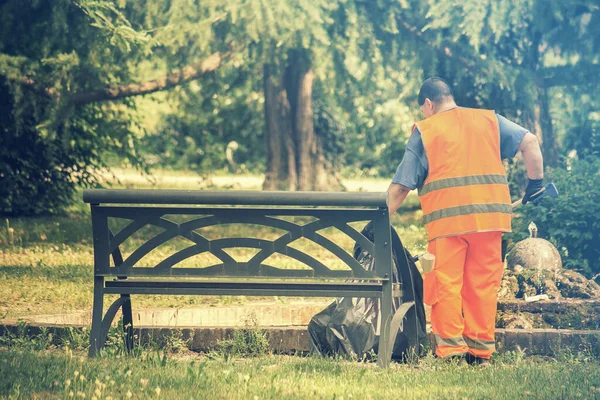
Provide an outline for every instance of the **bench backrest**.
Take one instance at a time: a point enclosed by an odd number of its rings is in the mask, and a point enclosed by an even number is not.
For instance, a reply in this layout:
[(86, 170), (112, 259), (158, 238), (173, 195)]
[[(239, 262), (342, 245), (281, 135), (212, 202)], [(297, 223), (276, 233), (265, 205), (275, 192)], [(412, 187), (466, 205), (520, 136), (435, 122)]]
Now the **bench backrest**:
[[(388, 280), (392, 275), (390, 227), (386, 193), (225, 191), (125, 190), (92, 189), (84, 191), (84, 201), (91, 205), (94, 246), (94, 271), (96, 276), (143, 277), (247, 277), (353, 279), (365, 280)], [(226, 224), (249, 224), (270, 227), (285, 232), (274, 240), (252, 237), (233, 237), (210, 239), (200, 234), (199, 229)], [(337, 228), (375, 256), (375, 271), (366, 271), (347, 250), (318, 232), (329, 227)], [(331, 268), (309, 254), (288, 245), (301, 238), (307, 239), (331, 252), (349, 268), (343, 270)], [(139, 266), (138, 262), (156, 248), (176, 238), (184, 238), (191, 241), (190, 245), (169, 255), (154, 265)], [(124, 259), (121, 250), (121, 244), (148, 225), (163, 229), (146, 240)], [(176, 267), (179, 262), (207, 251), (220, 260), (217, 264), (201, 268), (188, 268)], [(300, 262), (309, 268), (282, 268), (264, 263), (272, 254), (283, 254)], [(373, 221), (375, 240), (371, 242), (349, 224), (358, 221)], [(225, 251), (231, 248), (254, 248), (258, 252), (246, 262), (237, 261)], [(111, 230), (108, 225), (111, 217), (130, 221), (117, 232)], [(311, 222), (300, 224), (281, 217), (311, 217)], [(171, 216), (186, 216), (185, 220)]]

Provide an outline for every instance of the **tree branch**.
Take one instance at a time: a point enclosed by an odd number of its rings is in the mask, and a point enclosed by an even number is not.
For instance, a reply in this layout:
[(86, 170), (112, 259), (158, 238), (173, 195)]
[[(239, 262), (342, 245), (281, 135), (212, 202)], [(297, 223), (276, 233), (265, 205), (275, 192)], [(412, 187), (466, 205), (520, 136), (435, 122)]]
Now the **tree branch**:
[[(49, 98), (53, 98), (58, 95), (55, 89), (51, 88), (39, 87), (34, 80), (29, 77), (25, 76), (19, 76), (21, 77), (11, 79), (17, 82), (25, 88), (38, 93), (44, 96)], [(10, 77), (6, 79), (11, 80)]]
[(144, 95), (167, 89), (195, 80), (208, 73), (215, 71), (222, 63), (227, 58), (232, 54), (231, 52), (223, 53), (216, 52), (208, 57), (200, 63), (190, 66), (186, 66), (162, 78), (144, 82), (124, 85), (116, 85), (97, 90), (73, 94), (70, 99), (73, 104), (79, 105), (83, 105), (98, 101), (115, 100), (135, 96)]

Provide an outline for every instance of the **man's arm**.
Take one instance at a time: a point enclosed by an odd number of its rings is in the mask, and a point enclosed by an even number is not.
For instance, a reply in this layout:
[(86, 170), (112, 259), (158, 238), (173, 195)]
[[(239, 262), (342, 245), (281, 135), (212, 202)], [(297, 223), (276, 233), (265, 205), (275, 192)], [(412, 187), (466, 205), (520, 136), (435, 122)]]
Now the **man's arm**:
[(508, 120), (500, 115), (497, 116), (500, 134), (500, 153), (502, 159), (515, 157), (517, 151), (521, 151), (529, 179), (522, 204), (526, 204), (531, 200), (535, 199), (534, 195), (540, 191), (543, 187), (543, 159), (537, 137), (524, 128), (513, 122)]
[(407, 144), (405, 153), (388, 189), (388, 205), (390, 216), (396, 212), (411, 190), (422, 186), (426, 178), (428, 170), (428, 162), (419, 130), (415, 127)]
[(543, 168), (543, 159), (540, 147), (539, 142), (536, 136), (528, 132), (519, 146), (519, 149), (522, 153), (529, 180), (522, 200), (522, 204), (526, 204), (531, 200), (535, 200), (543, 187), (543, 179), (544, 175)]
[(529, 180), (538, 180), (543, 179), (544, 175), (543, 166), (543, 159), (539, 142), (536, 136), (529, 132), (527, 132), (518, 148), (522, 153), (523, 158), (528, 175)]
[(407, 196), (411, 189), (407, 187), (400, 184), (391, 183), (387, 190), (388, 196), (388, 202), (389, 214), (390, 216), (394, 214), (400, 206)]

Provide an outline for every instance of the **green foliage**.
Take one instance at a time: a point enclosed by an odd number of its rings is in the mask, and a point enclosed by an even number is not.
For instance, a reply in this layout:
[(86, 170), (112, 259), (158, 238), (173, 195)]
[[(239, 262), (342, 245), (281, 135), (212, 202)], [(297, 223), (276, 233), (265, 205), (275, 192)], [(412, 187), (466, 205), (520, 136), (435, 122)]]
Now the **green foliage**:
[(569, 127), (558, 125), (555, 121), (569, 121), (565, 111), (555, 100), (563, 94), (576, 88), (580, 95), (571, 97), (576, 110), (580, 99), (587, 95), (597, 99), (597, 88), (590, 84), (598, 74), (596, 54), (600, 39), (597, 26), (600, 19), (600, 9), (595, 1), (532, 0), (524, 1), (519, 0), (443, 2), (427, 0), (422, 11), (411, 20), (403, 17), (420, 35), (422, 47), (419, 56), (425, 76), (439, 75), (453, 84), (459, 105), (492, 109), (518, 122), (541, 137), (547, 165), (557, 166), (561, 150), (565, 154), (570, 150), (561, 145), (563, 136), (573, 132)]
[(135, 137), (132, 133), (138, 123), (131, 112), (133, 103), (124, 101), (108, 104), (74, 105), (69, 100), (72, 94), (121, 82), (129, 77), (129, 68), (124, 61), (126, 56), (131, 61), (148, 52), (148, 39), (142, 34), (135, 34), (120, 12), (109, 1), (84, 1), (80, 3), (63, 0), (52, 2), (34, 2), (6, 1), (0, 7), (0, 106), (3, 111), (0, 116), (0, 214), (32, 215), (59, 211), (71, 202), (77, 186), (94, 186), (97, 182), (97, 174), (104, 166), (103, 155), (110, 150), (139, 165), (141, 160), (135, 150)]
[(89, 329), (83, 328), (70, 328), (56, 330), (44, 327), (36, 327), (30, 326), (22, 321), (14, 328), (6, 327), (0, 339), (0, 346), (7, 348), (23, 350), (34, 350), (41, 351), (53, 349), (61, 347), (71, 350), (83, 351), (89, 347)]
[(561, 132), (563, 137), (564, 147), (571, 150), (575, 150), (578, 158), (595, 157), (600, 156), (600, 112), (598, 112), (600, 105), (598, 95), (598, 88), (574, 87), (569, 90), (563, 90), (556, 94), (554, 107), (561, 110), (561, 113), (557, 113), (558, 117), (556, 123), (557, 129)]
[(597, 243), (600, 233), (600, 173), (600, 157), (590, 157), (583, 160), (576, 160), (568, 159), (564, 166), (547, 171), (545, 181), (554, 182), (561, 195), (555, 199), (542, 199), (538, 205), (530, 205), (522, 206), (514, 223), (513, 229), (515, 233), (513, 240), (518, 241), (528, 237), (527, 225), (532, 221), (536, 224), (539, 230), (538, 236), (550, 240), (560, 251), (565, 267), (576, 270), (587, 276), (588, 278), (600, 272), (600, 248)]
[[(0, 107), (7, 111), (0, 118), (0, 173), (3, 183), (0, 187), (0, 214), (11, 215), (34, 215), (59, 212), (72, 202), (77, 186), (91, 187), (97, 183), (97, 175), (105, 166), (102, 156), (103, 151), (112, 150), (123, 157), (128, 157), (132, 160), (139, 160), (135, 149), (135, 138), (130, 134), (128, 125), (132, 123), (128, 112), (108, 106), (95, 105), (86, 107), (67, 121), (61, 121), (55, 126), (50, 122), (34, 125), (38, 120), (35, 115), (40, 104), (30, 106), (34, 108), (18, 109), (18, 105), (9, 103), (11, 98), (6, 87), (0, 86), (0, 96), (5, 102)], [(21, 120), (17, 122), (14, 117), (18, 112)]]
[(338, 120), (343, 121), (346, 135), (344, 166), (345, 174), (352, 176), (380, 176), (389, 178), (398, 165), (402, 157), (406, 140), (411, 131), (412, 125), (419, 118), (418, 109), (411, 104), (420, 84), (418, 62), (413, 52), (415, 42), (399, 35), (394, 18), (395, 6), (388, 3), (364, 2), (340, 3), (339, 7), (330, 13), (335, 22), (329, 29), (331, 40), (336, 44), (331, 63), (323, 62), (319, 68), (322, 72), (321, 80), (315, 84), (319, 98), (333, 110)]
[(218, 345), (218, 352), (226, 361), (233, 357), (257, 357), (267, 355), (270, 351), (267, 332), (257, 327), (256, 317), (247, 320), (244, 328), (239, 328), (234, 330), (232, 339), (219, 340)]
[[(98, 28), (108, 40), (111, 46), (115, 46), (125, 52), (129, 52), (135, 47), (141, 48), (147, 52), (150, 52), (150, 45), (155, 44), (152, 38), (144, 32), (139, 32), (134, 29), (129, 21), (119, 9), (119, 7), (112, 2), (92, 0), (82, 0), (78, 2), (72, 1), (73, 5), (79, 7), (92, 21), (91, 26)], [(124, 6), (126, 1), (120, 0), (120, 5)]]
[[(454, 2), (405, 0), (394, 2), (327, 0), (306, 1), (248, 0), (191, 2), (159, 0), (67, 0), (26, 2), (7, 0), (0, 7), (0, 141), (0, 214), (36, 214), (58, 211), (73, 199), (74, 187), (98, 185), (97, 171), (105, 167), (108, 156), (120, 163), (144, 167), (144, 163), (205, 172), (220, 170), (262, 172), (265, 166), (263, 68), (267, 63), (282, 72), (300, 50), (314, 70), (314, 114), (328, 163), (350, 175), (391, 176), (400, 161), (412, 124), (421, 117), (414, 102), (422, 78), (436, 73), (453, 83), (460, 105), (492, 108), (534, 131), (541, 127), (551, 149), (578, 150), (580, 158), (595, 150), (598, 128), (596, 75), (600, 72), (596, 55), (600, 49), (600, 10), (595, 0), (469, 0)], [(214, 72), (151, 101), (169, 109), (164, 118), (142, 114), (133, 101), (114, 101), (109, 103), (73, 104), (73, 96), (115, 85), (151, 80), (186, 66), (196, 65), (215, 51), (230, 54)], [(228, 148), (238, 147), (229, 161), (226, 153)], [(555, 138), (547, 133), (554, 122)]]
[[(222, 4), (217, 2), (193, 7), (181, 2), (142, 4), (130, 4), (132, 18), (139, 21), (144, 14), (148, 29), (156, 29), (155, 37), (164, 45), (157, 50), (170, 68), (179, 67), (232, 41), (239, 50), (234, 55), (231, 63), (220, 68), (215, 75), (176, 90), (168, 99), (175, 113), (147, 138), (150, 162), (174, 165), (178, 168), (188, 166), (199, 171), (228, 169), (224, 149), (234, 140), (239, 147), (235, 154), (236, 164), (254, 172), (264, 172), (265, 155), (262, 69), (266, 62), (283, 70), (293, 52), (303, 48), (315, 72), (313, 107), (316, 129), (334, 117), (336, 129), (317, 132), (327, 152), (327, 162), (336, 167), (346, 166), (353, 174), (386, 175), (399, 164), (405, 140), (410, 130), (414, 115), (398, 100), (398, 87), (408, 94), (415, 81), (408, 80), (407, 75), (418, 76), (397, 46), (387, 58), (389, 42), (378, 42), (373, 35), (374, 24), (362, 14), (366, 11), (361, 3), (345, 2), (304, 2), (238, 1)], [(331, 117), (326, 119), (322, 110)]]
[(181, 88), (168, 98), (173, 110), (160, 121), (157, 127), (142, 139), (143, 152), (147, 154), (146, 161), (150, 166), (161, 166), (168, 165), (178, 169), (190, 169), (200, 173), (206, 173), (231, 169), (226, 156), (227, 146), (234, 142), (238, 145), (232, 156), (237, 168), (229, 172), (243, 172), (247, 171), (260, 172), (264, 171), (265, 155), (263, 109), (264, 98), (258, 87), (261, 83), (252, 78), (248, 71), (224, 66), (214, 76)]
[(7, 329), (0, 338), (0, 346), (10, 348), (16, 348), (34, 350), (45, 350), (49, 348), (53, 341), (53, 335), (47, 328), (41, 327), (39, 333), (32, 334), (30, 331), (32, 329), (26, 323), (20, 322), (14, 333)]

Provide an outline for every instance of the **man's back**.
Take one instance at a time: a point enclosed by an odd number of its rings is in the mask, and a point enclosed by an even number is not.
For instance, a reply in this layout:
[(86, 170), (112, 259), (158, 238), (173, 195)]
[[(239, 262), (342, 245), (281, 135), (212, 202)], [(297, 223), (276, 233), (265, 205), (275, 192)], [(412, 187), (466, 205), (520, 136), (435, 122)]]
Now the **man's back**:
[(496, 174), (504, 174), (505, 172), (500, 160), (500, 138), (497, 119), (493, 111), (457, 107), (435, 115), (416, 124), (419, 129), (429, 162), (429, 172), (425, 183), (438, 180), (442, 177), (457, 177), (495, 173)]
[(424, 215), (424, 221), (431, 240), (437, 237), (484, 231), (510, 231), (510, 198), (505, 171), (500, 156), (500, 137), (497, 119), (493, 111), (463, 108), (456, 107), (434, 115), (416, 124), (421, 133), (423, 144), (429, 163), (428, 176), (419, 192)]

